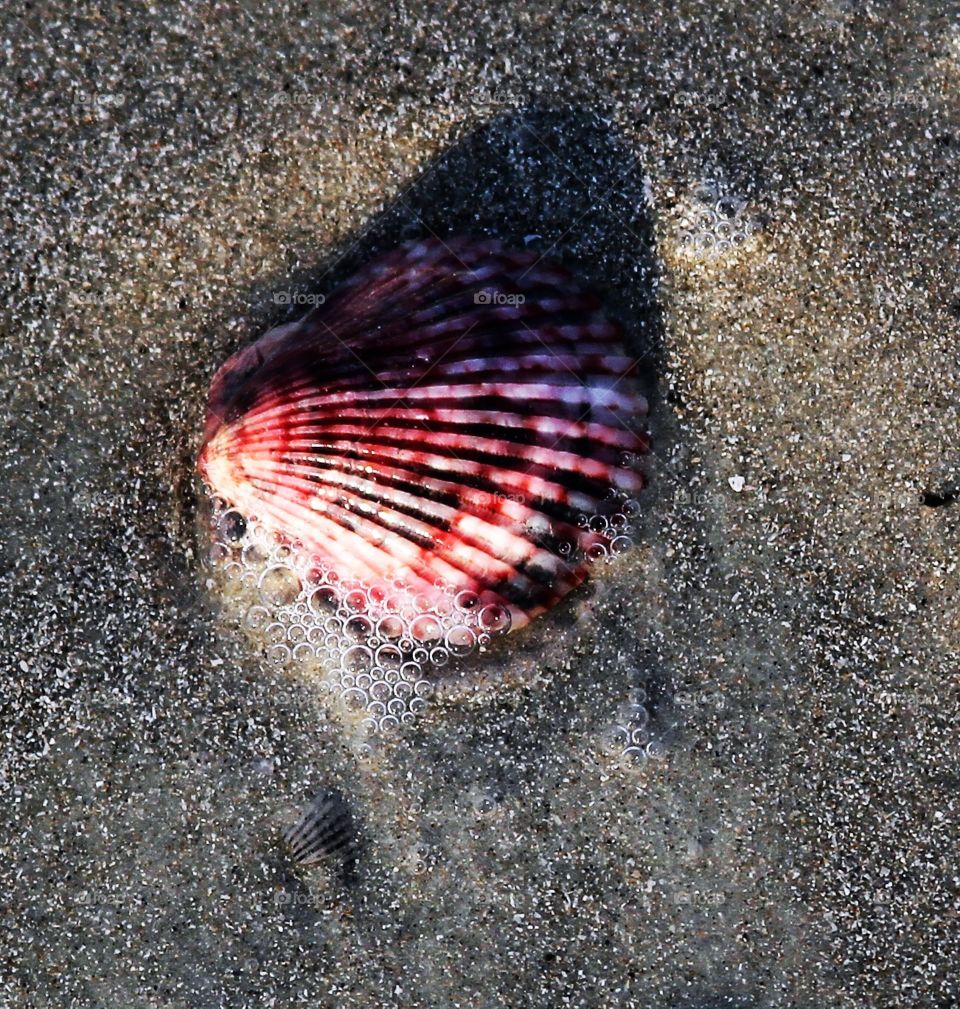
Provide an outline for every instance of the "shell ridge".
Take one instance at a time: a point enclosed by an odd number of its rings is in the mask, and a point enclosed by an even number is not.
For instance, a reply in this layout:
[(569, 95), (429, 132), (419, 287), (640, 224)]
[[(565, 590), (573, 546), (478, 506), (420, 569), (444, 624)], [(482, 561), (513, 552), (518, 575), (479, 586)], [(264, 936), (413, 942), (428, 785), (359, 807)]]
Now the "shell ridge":
[[(444, 430), (446, 426), (461, 428), (476, 426), (490, 432), (498, 430), (517, 438), (521, 436), (564, 439), (570, 441), (601, 442), (605, 447), (647, 451), (646, 441), (643, 436), (627, 429), (593, 422), (492, 410), (472, 410), (441, 407), (432, 407), (429, 413), (424, 409), (392, 407), (389, 412), (390, 422), (411, 426), (429, 420), (432, 430)], [(327, 410), (293, 410), (287, 429), (291, 437), (303, 435), (341, 425), (366, 425), (383, 417), (383, 410), (373, 410), (357, 405), (347, 409)], [(268, 432), (276, 426), (276, 419), (258, 417), (250, 418), (244, 427), (245, 433), (251, 435)]]
[[(429, 367), (432, 379), (444, 378), (477, 383), (482, 377), (497, 378), (508, 374), (514, 379), (550, 375), (559, 367), (565, 369), (568, 375), (588, 384), (605, 376), (621, 378), (637, 365), (634, 358), (607, 354), (595, 345), (583, 347), (575, 354), (566, 350), (558, 351), (544, 348), (538, 353), (518, 353), (496, 357), (476, 356), (478, 347), (459, 345), (448, 354)], [(362, 395), (372, 378), (369, 373), (357, 374), (355, 360), (339, 369), (323, 367), (326, 395), (349, 392)], [(383, 363), (376, 372), (376, 379), (383, 389), (401, 389), (410, 382), (412, 366), (401, 354), (399, 368), (391, 361)], [(290, 382), (286, 388), (288, 409), (297, 408), (297, 396), (315, 388), (317, 378), (311, 371)], [(257, 402), (257, 409), (272, 401), (267, 393)], [(642, 401), (638, 393), (633, 394)]]
[[(445, 557), (435, 556), (431, 559), (431, 554), (421, 542), (396, 535), (400, 529), (379, 525), (370, 517), (353, 513), (337, 504), (325, 505), (323, 517), (326, 523), (335, 524), (366, 544), (364, 555), (373, 573), (367, 580), (372, 583), (382, 580), (392, 581), (413, 576), (420, 581), (420, 589), (432, 589), (437, 578), (452, 580), (463, 587), (475, 590), (482, 587), (482, 583), (473, 581), (473, 575), (453, 565)], [(283, 483), (267, 476), (259, 476), (259, 480), (283, 490)], [(392, 550), (384, 550), (378, 539), (385, 539), (386, 532), (395, 535), (390, 539)], [(310, 545), (322, 550), (324, 541), (322, 537), (310, 538)], [(429, 545), (434, 545), (433, 536), (426, 535)], [(464, 574), (472, 580), (464, 583)], [(498, 568), (501, 576), (505, 573)], [(310, 528), (306, 522), (303, 527)]]
[[(443, 555), (453, 565), (476, 578), (476, 571), (468, 564), (464, 565), (455, 548), (444, 545), (443, 536), (455, 530), (466, 544), (489, 558), (490, 565), (480, 560), (488, 568), (499, 560), (513, 570), (505, 573), (514, 578), (516, 574), (531, 575), (526, 566), (544, 562), (544, 551), (537, 544), (519, 534), (517, 527), (488, 521), (484, 516), (463, 516), (461, 509), (446, 506), (424, 507), (430, 500), (408, 494), (399, 500), (395, 494), (387, 498), (372, 488), (348, 488), (351, 501), (366, 500), (377, 506), (375, 513), (364, 513), (364, 517), (377, 521), (392, 531), (409, 536), (412, 531), (405, 530), (401, 523), (387, 521), (388, 517), (402, 515), (423, 523), (420, 534), (433, 540), (446, 551)], [(341, 503), (338, 499), (345, 489), (341, 483), (322, 490), (324, 500)], [(554, 579), (564, 573), (559, 569), (554, 569), (549, 576)], [(491, 544), (500, 544), (496, 554), (491, 552)], [(470, 527), (467, 523), (468, 519), (478, 525)], [(322, 489), (317, 487), (316, 492), (320, 495)]]
[[(430, 451), (402, 447), (400, 443), (370, 441), (361, 443), (347, 440), (327, 442), (316, 438), (309, 444), (309, 452), (301, 452), (305, 457), (314, 452), (346, 455), (374, 461), (385, 447), (392, 448), (391, 459), (413, 464), (418, 469), (441, 475), (461, 474), (483, 478), (493, 487), (498, 483), (519, 493), (536, 488), (535, 496), (571, 501), (578, 500), (580, 511), (589, 511), (607, 495), (601, 479), (574, 472), (558, 471), (548, 463), (539, 463), (508, 456), (497, 457), (466, 449), (459, 455), (440, 446), (432, 446)], [(634, 470), (611, 470), (611, 475), (623, 481), (624, 489), (642, 489), (642, 478)], [(507, 467), (502, 464), (509, 461), (518, 464)]]
[(502, 514), (514, 524), (522, 524), (541, 514), (553, 523), (564, 536), (578, 534), (577, 514), (573, 509), (554, 507), (552, 512), (544, 509), (551, 503), (543, 502), (538, 507), (525, 503), (519, 496), (509, 497), (495, 492), (435, 478), (424, 478), (417, 472), (394, 467), (378, 466), (375, 471), (362, 470), (363, 477), (355, 476), (354, 469), (340, 465), (341, 459), (309, 456), (304, 463), (315, 473), (319, 469), (323, 473), (316, 478), (330, 482), (338, 477), (345, 479), (366, 479), (371, 483), (385, 488), (384, 494), (394, 487), (406, 488), (423, 493), (429, 492), (436, 495), (430, 499), (466, 510), (481, 517), (488, 517), (495, 501), (498, 510), (493, 514)]
[(515, 430), (506, 425), (498, 429), (500, 436), (494, 437), (482, 433), (479, 425), (466, 426), (461, 424), (443, 425), (419, 422), (406, 426), (395, 426), (393, 416), (367, 424), (354, 425), (343, 423), (312, 427), (301, 434), (291, 428), (271, 438), (269, 431), (247, 441), (252, 448), (284, 450), (351, 450), (362, 454), (370, 448), (420, 446), (427, 437), (434, 440), (433, 450), (463, 461), (476, 461), (519, 468), (530, 466), (544, 470), (557, 469), (575, 479), (609, 481), (614, 472), (625, 467), (614, 464), (610, 457), (623, 454), (615, 448), (605, 449), (600, 458), (589, 459), (560, 447), (565, 437), (558, 435), (546, 446), (528, 438), (508, 436)]
[(384, 553), (354, 529), (342, 525), (326, 515), (321, 515), (300, 501), (291, 501), (280, 495), (273, 495), (269, 504), (261, 499), (260, 520), (266, 519), (268, 527), (273, 531), (289, 527), (301, 529), (301, 538), (315, 550), (318, 559), (335, 566), (339, 556), (349, 556), (358, 579), (372, 584), (384, 579), (404, 578), (412, 583), (411, 588), (422, 591), (434, 588), (432, 580), (411, 569), (404, 569), (396, 572), (388, 571), (384, 564)]
[[(444, 531), (422, 522), (410, 522), (410, 517), (392, 508), (383, 507), (367, 513), (351, 510), (345, 501), (339, 502), (335, 493), (324, 498), (330, 503), (325, 515), (353, 530), (368, 530), (375, 524), (394, 536), (390, 538), (391, 550), (380, 548), (385, 556), (408, 565), (417, 564), (420, 575), (427, 571), (462, 585), (465, 576), (471, 580), (467, 587), (475, 590), (482, 587), (486, 577), (514, 583), (528, 595), (533, 594), (535, 581), (524, 568), (533, 563), (535, 557), (513, 564), (491, 551), (488, 540), (478, 539), (480, 546), (474, 546), (466, 536), (444, 537)], [(558, 572), (551, 572), (550, 579), (555, 582)], [(389, 566), (382, 569), (390, 576)]]

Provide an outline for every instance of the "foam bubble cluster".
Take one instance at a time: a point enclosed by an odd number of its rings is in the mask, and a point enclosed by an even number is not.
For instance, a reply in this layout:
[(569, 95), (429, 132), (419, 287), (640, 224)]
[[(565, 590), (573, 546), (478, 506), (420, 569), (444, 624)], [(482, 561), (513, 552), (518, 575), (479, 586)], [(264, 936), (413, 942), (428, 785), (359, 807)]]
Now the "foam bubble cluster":
[(756, 218), (750, 211), (748, 201), (720, 179), (708, 178), (693, 185), (680, 203), (677, 236), (678, 251), (685, 255), (700, 258), (720, 257), (744, 245), (758, 229)]
[(634, 670), (630, 672), (631, 687), (626, 699), (617, 709), (613, 721), (606, 726), (601, 733), (600, 746), (604, 754), (625, 769), (641, 766), (651, 759), (658, 759), (664, 755), (665, 747), (659, 732), (652, 721), (647, 690), (639, 684), (639, 673)]
[[(374, 586), (341, 578), (338, 572), (250, 521), (220, 497), (208, 497), (209, 583), (244, 633), (274, 667), (310, 674), (341, 712), (370, 732), (385, 732), (411, 722), (424, 709), (448, 666), (486, 649), (512, 628), (510, 609), (499, 604), (484, 604), (475, 592), (443, 588), (427, 597), (413, 593), (401, 583)], [(639, 511), (634, 501), (625, 499), (619, 511), (580, 519), (580, 528), (605, 535), (607, 546), (587, 536), (593, 548), (583, 558), (594, 564), (611, 558), (633, 546), (633, 523)], [(577, 546), (570, 544), (570, 558), (576, 562)]]

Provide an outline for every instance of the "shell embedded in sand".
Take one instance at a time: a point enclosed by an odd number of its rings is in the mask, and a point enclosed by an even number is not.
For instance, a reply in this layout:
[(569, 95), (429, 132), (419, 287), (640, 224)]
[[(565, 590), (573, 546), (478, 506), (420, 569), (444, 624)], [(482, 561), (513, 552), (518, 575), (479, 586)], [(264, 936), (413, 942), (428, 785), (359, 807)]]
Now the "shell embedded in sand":
[(403, 592), (427, 613), (442, 599), (456, 598), (499, 625), (517, 628), (555, 604), (586, 577), (590, 560), (630, 544), (616, 523), (644, 483), (636, 462), (649, 445), (638, 425), (648, 409), (632, 378), (635, 363), (623, 350), (621, 328), (606, 318), (596, 297), (582, 289), (564, 269), (528, 251), (510, 251), (495, 242), (461, 238), (408, 243), (370, 263), (300, 321), (276, 328), (225, 362), (213, 380), (199, 470), (213, 490), (238, 514), (309, 558), (320, 580), (363, 590), (386, 605)]
[(356, 856), (358, 848), (354, 821), (348, 805), (338, 792), (326, 791), (317, 796), (304, 813), (300, 820), (285, 831), (283, 837), (289, 848), (292, 856), (298, 864), (306, 866), (333, 859), (345, 864), (351, 862)]

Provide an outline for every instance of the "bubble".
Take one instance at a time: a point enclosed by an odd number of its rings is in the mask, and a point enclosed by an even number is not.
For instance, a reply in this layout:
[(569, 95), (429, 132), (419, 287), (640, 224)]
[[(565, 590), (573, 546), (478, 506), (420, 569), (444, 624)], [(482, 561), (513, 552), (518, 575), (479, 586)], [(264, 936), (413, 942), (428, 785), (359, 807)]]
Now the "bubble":
[(349, 648), (344, 652), (343, 659), (343, 668), (354, 674), (365, 671), (369, 671), (373, 664), (374, 657), (372, 651), (367, 647), (363, 645), (356, 645)]
[(305, 643), (300, 643), (293, 650), (293, 659), (300, 664), (305, 664), (312, 661), (316, 658), (316, 653), (313, 647), (309, 644)]
[(342, 701), (345, 707), (351, 711), (361, 711), (366, 705), (366, 696), (363, 691), (356, 688), (351, 688), (344, 691), (342, 697)]
[(289, 605), (294, 602), (300, 593), (301, 585), (299, 578), (291, 568), (285, 565), (277, 565), (266, 570), (260, 578), (259, 587), (260, 596), (264, 604), (268, 606), (280, 607)]
[(290, 650), (285, 644), (274, 644), (269, 647), (266, 652), (267, 661), (272, 665), (277, 666), (285, 665), (289, 661), (291, 654)]
[(379, 680), (372, 683), (369, 691), (371, 696), (377, 700), (385, 700), (394, 693), (390, 684), (383, 680)]
[(400, 667), (399, 674), (407, 681), (415, 682), (419, 677), (422, 672), (422, 663), (414, 662), (406, 662)]
[(442, 636), (442, 630), (440, 622), (437, 617), (430, 614), (423, 614), (415, 618), (411, 625), (411, 631), (415, 640), (422, 642), (427, 642), (435, 640)]
[(497, 804), (495, 797), (484, 790), (473, 795), (471, 803), (475, 812), (480, 815), (486, 815), (492, 812), (496, 808)]
[(376, 658), (377, 664), (386, 669), (399, 669), (403, 663), (403, 653), (396, 645), (390, 644), (383, 644), (376, 651)]
[(364, 640), (369, 636), (373, 628), (373, 623), (367, 616), (354, 616), (349, 618), (344, 626), (344, 630), (347, 637), (355, 641)]
[(211, 565), (218, 566), (224, 565), (229, 559), (231, 555), (230, 549), (222, 544), (218, 543), (214, 543), (210, 548), (208, 552), (208, 559)]
[(491, 604), (483, 607), (479, 615), (479, 625), (486, 632), (490, 634), (497, 634), (506, 633), (511, 627), (511, 615), (507, 608), (498, 604)]
[(310, 595), (310, 606), (317, 614), (323, 614), (336, 611), (338, 604), (338, 596), (336, 591), (331, 586), (325, 585), (321, 585)]
[(646, 744), (649, 740), (649, 733), (646, 728), (638, 727), (634, 727), (631, 732), (631, 743), (635, 745), (642, 746)]
[(270, 622), (270, 612), (266, 607), (260, 606), (252, 606), (246, 612), (244, 616), (244, 625), (251, 630), (261, 630)]
[(230, 561), (222, 566), (222, 571), (225, 578), (232, 581), (239, 581), (243, 584), (245, 572), (241, 564), (233, 561)]
[(731, 196), (724, 196), (716, 203), (715, 210), (717, 216), (728, 220), (734, 218), (738, 215), (745, 205), (745, 201), (739, 198)]
[(413, 694), (413, 684), (406, 680), (400, 680), (394, 684), (394, 693), (396, 697), (403, 699), (410, 698)]
[(395, 639), (401, 639), (405, 628), (403, 620), (398, 615), (388, 615), (380, 620), (377, 625), (377, 632), (382, 638), (390, 640)]
[(631, 745), (623, 750), (621, 756), (621, 763), (625, 766), (636, 766), (645, 762), (647, 758), (647, 754), (641, 746)]
[(586, 551), (586, 559), (591, 562), (600, 561), (608, 556), (608, 552), (607, 547), (602, 543), (596, 542), (589, 545)]
[(618, 724), (612, 724), (603, 731), (602, 738), (602, 744), (604, 749), (611, 753), (618, 754), (622, 752), (624, 748), (630, 744), (630, 730), (625, 726)]
[(454, 628), (447, 633), (445, 641), (447, 647), (453, 656), (462, 657), (471, 653), (476, 645), (476, 634), (468, 627), (461, 626)]
[(441, 620), (445, 620), (455, 613), (460, 620), (460, 614), (457, 613), (453, 597), (451, 594), (450, 596), (442, 596), (433, 600), (432, 608)]
[(291, 624), (287, 630), (287, 640), (292, 646), (305, 640), (306, 636), (306, 630), (302, 625), (296, 624)]
[(463, 591), (458, 593), (455, 599), (455, 604), (458, 609), (464, 612), (471, 612), (477, 609), (480, 604), (480, 598), (475, 591)]
[(269, 642), (278, 644), (285, 641), (287, 632), (285, 625), (279, 622), (272, 622), (265, 628), (264, 635)]
[(261, 567), (268, 561), (269, 555), (262, 545), (256, 542), (248, 545), (243, 549), (242, 554), (243, 563), (249, 567)]

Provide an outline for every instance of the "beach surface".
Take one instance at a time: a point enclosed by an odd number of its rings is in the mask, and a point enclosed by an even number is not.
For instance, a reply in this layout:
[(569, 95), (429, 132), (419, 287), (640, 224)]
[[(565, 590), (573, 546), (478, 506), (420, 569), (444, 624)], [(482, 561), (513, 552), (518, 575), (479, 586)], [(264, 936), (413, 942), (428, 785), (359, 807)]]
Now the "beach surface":
[[(0, 119), (3, 297), (0, 301), (0, 783), (6, 820), (0, 847), (0, 1004), (13, 1007), (593, 1008), (952, 1007), (960, 995), (960, 775), (960, 11), (955, 4), (754, 3), (300, 5), (263, 4), (41, 5), (3, 14)], [(629, 332), (650, 389), (652, 445), (638, 545), (535, 626), (511, 636), (407, 729), (364, 746), (327, 711), (313, 681), (275, 669), (226, 625), (205, 582), (195, 469), (209, 379), (228, 355), (402, 239), (467, 232), (554, 256), (598, 290)], [(326, 787), (341, 790), (361, 827), (362, 849), (354, 875), (294, 865), (278, 839), (308, 801)], [(624, 754), (624, 704), (643, 724), (642, 755)]]

